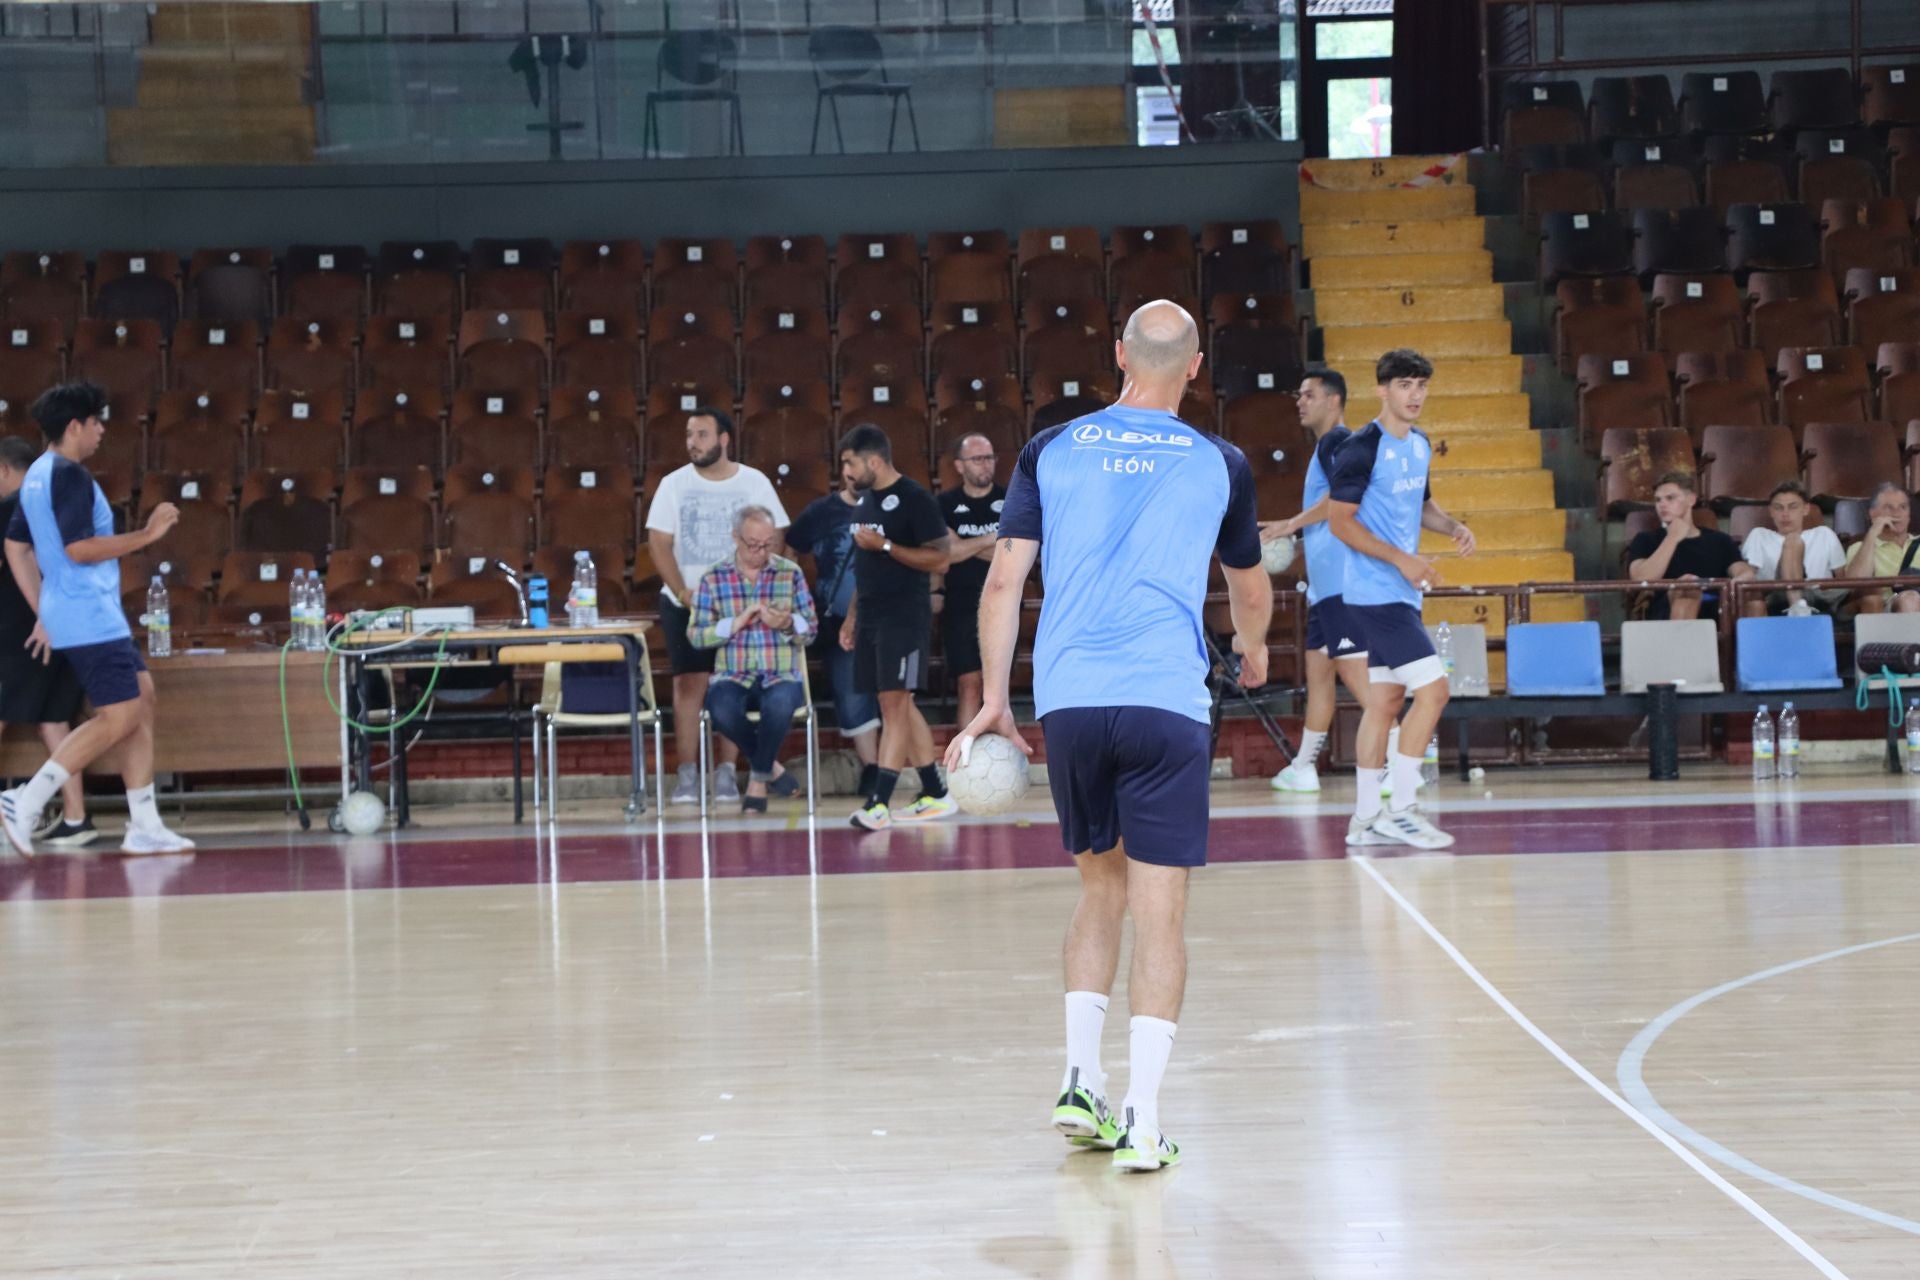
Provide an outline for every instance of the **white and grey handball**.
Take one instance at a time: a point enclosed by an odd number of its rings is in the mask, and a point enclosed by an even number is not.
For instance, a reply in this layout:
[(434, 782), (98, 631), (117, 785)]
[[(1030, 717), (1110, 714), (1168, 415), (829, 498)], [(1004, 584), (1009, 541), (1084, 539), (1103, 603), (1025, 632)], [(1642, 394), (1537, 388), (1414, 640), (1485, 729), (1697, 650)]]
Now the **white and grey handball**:
[(1030, 781), (1028, 760), (1019, 747), (1000, 734), (985, 734), (962, 741), (960, 766), (948, 774), (948, 786), (958, 806), (967, 813), (984, 816), (1005, 814), (1026, 795)]
[(1262, 566), (1271, 576), (1286, 572), (1293, 564), (1296, 552), (1295, 541), (1290, 537), (1282, 537), (1261, 543)]

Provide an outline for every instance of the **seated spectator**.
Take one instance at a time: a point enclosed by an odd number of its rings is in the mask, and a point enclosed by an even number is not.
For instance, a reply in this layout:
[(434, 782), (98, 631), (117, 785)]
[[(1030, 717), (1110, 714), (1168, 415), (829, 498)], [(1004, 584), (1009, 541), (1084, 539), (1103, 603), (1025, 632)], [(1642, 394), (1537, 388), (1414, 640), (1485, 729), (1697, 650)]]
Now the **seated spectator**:
[[(1920, 540), (1910, 534), (1910, 496), (1898, 485), (1884, 482), (1876, 489), (1868, 512), (1871, 523), (1867, 534), (1854, 546), (1843, 575), (1850, 577), (1887, 578), (1920, 574), (1920, 565), (1914, 564)], [(1863, 591), (1859, 605), (1861, 612), (1883, 612), (1890, 608), (1898, 612), (1920, 612), (1920, 590)]]
[[(777, 761), (778, 751), (805, 699), (803, 664), (807, 638), (818, 630), (813, 601), (798, 565), (772, 553), (778, 539), (772, 514), (765, 506), (747, 505), (734, 516), (734, 556), (718, 562), (702, 576), (695, 591), (688, 636), (695, 647), (719, 650), (705, 704), (716, 730), (740, 748), (750, 761), (749, 785), (742, 799), (742, 812), (767, 812), (769, 795), (791, 796), (800, 783)], [(757, 727), (748, 717), (754, 710), (760, 715)]]
[[(1648, 530), (1636, 536), (1627, 548), (1628, 576), (1633, 579), (1689, 582), (1726, 578), (1746, 578), (1754, 573), (1753, 567), (1742, 560), (1740, 550), (1729, 536), (1717, 530), (1701, 529), (1693, 524), (1692, 514), (1696, 499), (1694, 478), (1688, 473), (1675, 471), (1663, 476), (1655, 488), (1655, 510), (1664, 530)], [(1675, 588), (1654, 593), (1646, 617), (1658, 620), (1688, 620), (1718, 616), (1719, 592), (1695, 586)]]
[[(1769, 512), (1773, 528), (1755, 527), (1748, 535), (1740, 554), (1761, 580), (1789, 580), (1823, 579), (1841, 576), (1848, 558), (1834, 530), (1824, 525), (1805, 527), (1811, 509), (1805, 486), (1795, 479), (1776, 484), (1770, 496)], [(1748, 606), (1749, 616), (1781, 615), (1802, 603), (1809, 609), (1832, 615), (1849, 594), (1843, 590), (1813, 588), (1770, 591), (1764, 600), (1750, 596)]]

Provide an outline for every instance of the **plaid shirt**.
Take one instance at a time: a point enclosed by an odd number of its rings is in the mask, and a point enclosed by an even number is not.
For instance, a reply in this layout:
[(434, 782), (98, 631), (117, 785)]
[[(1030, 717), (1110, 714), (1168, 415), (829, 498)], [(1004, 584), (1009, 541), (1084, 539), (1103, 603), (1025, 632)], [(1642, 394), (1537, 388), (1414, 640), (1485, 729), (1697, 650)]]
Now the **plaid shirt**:
[[(731, 558), (716, 563), (699, 579), (687, 634), (694, 647), (719, 649), (714, 677), (749, 685), (800, 679), (806, 641), (818, 628), (814, 604), (801, 571), (793, 561), (774, 555), (756, 581), (748, 582)], [(790, 609), (797, 627), (804, 620), (804, 635), (798, 628), (793, 635), (780, 634), (757, 618), (743, 632), (731, 633), (731, 620), (755, 603)]]

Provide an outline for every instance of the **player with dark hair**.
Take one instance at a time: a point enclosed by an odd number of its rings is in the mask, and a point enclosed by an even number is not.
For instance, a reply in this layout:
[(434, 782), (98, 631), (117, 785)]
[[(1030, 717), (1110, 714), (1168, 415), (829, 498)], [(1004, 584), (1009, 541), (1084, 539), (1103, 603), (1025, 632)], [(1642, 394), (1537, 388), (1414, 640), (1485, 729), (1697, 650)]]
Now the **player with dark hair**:
[[(1067, 1061), (1052, 1123), (1073, 1142), (1112, 1147), (1117, 1168), (1149, 1171), (1178, 1162), (1179, 1150), (1161, 1131), (1157, 1101), (1186, 987), (1184, 919), (1190, 869), (1205, 864), (1211, 764), (1209, 666), (1202, 615), (1210, 560), (1217, 554), (1226, 572), (1243, 686), (1264, 684), (1273, 588), (1261, 564), (1252, 475), (1240, 450), (1176, 417), (1185, 386), (1201, 366), (1197, 326), (1181, 306), (1156, 300), (1131, 315), (1115, 353), (1126, 382), (1116, 405), (1036, 434), (1020, 454), (1002, 513), (999, 542), (981, 599), (984, 707), (948, 748), (948, 769), (960, 768), (976, 735), (1001, 734), (1028, 750), (1011, 715), (1009, 685), (1024, 583), (1037, 559), (1047, 584), (1034, 651), (1034, 706), (1045, 734), (1050, 784), (1065, 848), (1080, 871), (1082, 891), (1065, 943)], [(1127, 917), (1133, 921), (1128, 1088), (1118, 1124), (1108, 1107), (1099, 1045)]]

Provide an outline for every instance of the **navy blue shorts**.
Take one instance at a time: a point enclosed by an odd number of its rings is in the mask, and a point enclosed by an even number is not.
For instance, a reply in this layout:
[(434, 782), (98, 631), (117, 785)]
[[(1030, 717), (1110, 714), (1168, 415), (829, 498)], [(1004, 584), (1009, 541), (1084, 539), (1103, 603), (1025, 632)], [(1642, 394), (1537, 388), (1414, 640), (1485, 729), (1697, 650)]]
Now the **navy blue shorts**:
[(72, 667), (89, 702), (95, 709), (140, 698), (140, 690), (137, 676), (147, 668), (137, 646), (130, 637), (116, 640), (62, 649), (57, 651)]
[(1056, 709), (1042, 718), (1050, 785), (1067, 853), (1106, 853), (1123, 840), (1128, 858), (1161, 866), (1190, 867), (1205, 865), (1209, 819), (1210, 731), (1206, 723), (1157, 708), (1105, 707)]
[(1420, 610), (1413, 605), (1397, 604), (1370, 606), (1347, 604), (1347, 613), (1365, 641), (1369, 656), (1369, 676), (1374, 683), (1398, 683), (1412, 690), (1446, 677), (1431, 639), (1423, 623)]
[(1333, 658), (1341, 660), (1366, 657), (1368, 652), (1366, 641), (1352, 621), (1342, 597), (1335, 593), (1309, 605), (1306, 643), (1309, 650), (1322, 652)]

